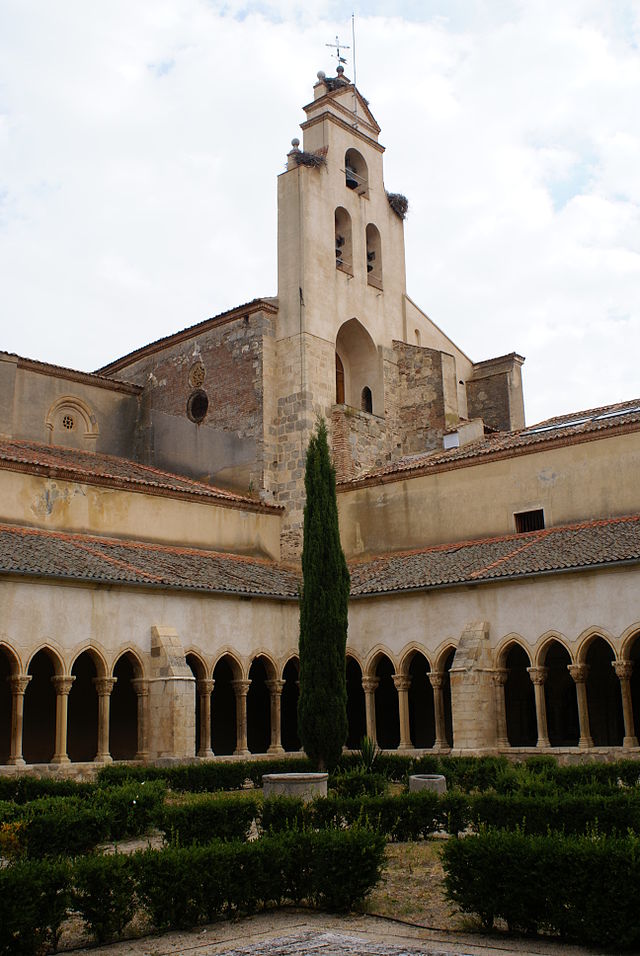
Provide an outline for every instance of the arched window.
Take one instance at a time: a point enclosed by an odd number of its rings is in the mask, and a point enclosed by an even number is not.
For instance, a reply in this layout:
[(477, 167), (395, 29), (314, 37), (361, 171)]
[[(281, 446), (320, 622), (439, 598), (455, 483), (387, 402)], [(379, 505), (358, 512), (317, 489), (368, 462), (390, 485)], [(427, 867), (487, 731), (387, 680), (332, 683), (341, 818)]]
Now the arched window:
[(362, 389), (361, 398), (361, 410), (370, 414), (372, 414), (373, 406), (372, 395), (371, 390), (367, 385)]
[(421, 334), (419, 330), (415, 328), (414, 332), (415, 336), (415, 342), (417, 346), (421, 346)]
[(351, 218), (347, 210), (342, 207), (338, 207), (335, 211), (335, 254), (336, 268), (349, 274), (353, 275), (352, 235)]
[(335, 357), (336, 367), (336, 404), (345, 404), (345, 382), (344, 367), (341, 359), (336, 351)]
[(351, 148), (346, 151), (345, 158), (345, 181), (347, 188), (354, 190), (360, 195), (368, 197), (368, 170), (367, 165), (363, 157), (357, 150)]
[[(384, 414), (384, 395), (380, 357), (374, 342), (364, 327), (357, 319), (353, 318), (344, 323), (340, 328), (336, 340), (336, 402), (380, 416)], [(365, 395), (367, 395), (371, 405), (364, 407)]]
[(369, 223), (366, 228), (366, 254), (367, 276), (368, 284), (374, 286), (375, 288), (382, 289), (382, 257), (380, 233), (375, 224)]

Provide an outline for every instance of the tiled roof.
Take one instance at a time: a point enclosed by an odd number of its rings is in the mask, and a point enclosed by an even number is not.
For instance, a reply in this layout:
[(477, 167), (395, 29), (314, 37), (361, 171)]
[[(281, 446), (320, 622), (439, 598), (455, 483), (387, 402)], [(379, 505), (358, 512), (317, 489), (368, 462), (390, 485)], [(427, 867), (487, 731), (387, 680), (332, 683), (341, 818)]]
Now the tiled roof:
[(494, 538), (436, 546), (426, 549), (387, 554), (370, 560), (350, 562), (351, 597), (364, 597), (377, 593), (436, 588), (464, 584), (468, 585), (519, 577), (535, 576), (558, 571), (567, 571), (610, 565), (620, 562), (640, 562), (640, 515), (597, 520), (580, 524)]
[(342, 491), (359, 484), (375, 483), (390, 476), (402, 477), (409, 472), (427, 473), (432, 470), (444, 470), (457, 464), (482, 458), (499, 457), (537, 450), (539, 446), (552, 443), (565, 444), (571, 441), (587, 441), (601, 437), (604, 432), (626, 427), (630, 430), (640, 429), (640, 398), (599, 408), (558, 416), (514, 432), (500, 432), (484, 437), (458, 448), (453, 448), (446, 451), (432, 451), (401, 458), (383, 467), (370, 471), (359, 477), (339, 483)]
[(104, 485), (128, 490), (174, 497), (197, 498), (224, 505), (233, 505), (251, 510), (279, 511), (280, 509), (257, 500), (149, 466), (111, 455), (22, 440), (0, 439), (0, 468), (29, 471), (63, 479)]
[(276, 297), (256, 298), (247, 303), (240, 305), (181, 330), (158, 339), (118, 358), (97, 370), (96, 375), (110, 374), (132, 364), (143, 356), (157, 351), (167, 346), (190, 338), (204, 331), (211, 327), (229, 320), (244, 312), (250, 313), (262, 310), (272, 313), (277, 312), (278, 301)]
[(5, 355), (16, 362), (18, 368), (53, 376), (67, 380), (96, 386), (113, 391), (119, 391), (129, 394), (136, 395), (143, 391), (142, 386), (122, 381), (93, 372), (86, 372), (75, 369), (25, 357), (14, 353), (0, 352), (0, 355)]
[(5, 573), (58, 579), (63, 578), (107, 584), (136, 585), (293, 599), (298, 597), (298, 576), (294, 570), (263, 559), (189, 548), (182, 548), (79, 534), (73, 534), (0, 524), (0, 573)]

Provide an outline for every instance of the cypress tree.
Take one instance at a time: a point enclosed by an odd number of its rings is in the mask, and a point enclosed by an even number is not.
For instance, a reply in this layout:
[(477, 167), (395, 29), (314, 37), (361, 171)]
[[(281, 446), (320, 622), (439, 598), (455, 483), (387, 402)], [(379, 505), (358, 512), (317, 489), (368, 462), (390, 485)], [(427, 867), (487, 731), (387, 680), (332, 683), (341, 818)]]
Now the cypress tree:
[(298, 731), (306, 753), (319, 770), (333, 769), (339, 760), (347, 736), (346, 649), (350, 581), (345, 558), (340, 543), (334, 469), (330, 459), (325, 422), (321, 418), (310, 440), (306, 457), (304, 527), (302, 562), (303, 580), (300, 601), (300, 695), (298, 707)]

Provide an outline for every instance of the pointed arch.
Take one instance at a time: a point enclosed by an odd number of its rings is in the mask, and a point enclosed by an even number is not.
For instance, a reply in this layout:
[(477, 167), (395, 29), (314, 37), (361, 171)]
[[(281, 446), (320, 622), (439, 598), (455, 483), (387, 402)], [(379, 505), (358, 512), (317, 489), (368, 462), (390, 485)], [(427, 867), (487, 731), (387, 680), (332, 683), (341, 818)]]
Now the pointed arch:
[(15, 651), (7, 644), (0, 642), (0, 765), (7, 764), (11, 753), (12, 721), (13, 704), (11, 687), (9, 682), (11, 677), (20, 675), (20, 661)]
[(252, 658), (248, 673), (248, 677), (251, 682), (247, 694), (247, 745), (249, 750), (252, 754), (268, 752), (271, 740), (271, 696), (268, 683), (276, 678), (277, 670), (276, 666), (270, 655), (263, 653), (257, 653)]
[(362, 740), (366, 735), (366, 725), (365, 698), (362, 683), (363, 672), (361, 664), (355, 653), (347, 650), (346, 666), (347, 712), (348, 727), (347, 746), (350, 750), (359, 748)]
[(529, 647), (527, 643), (523, 637), (515, 632), (511, 632), (502, 639), (498, 644), (495, 651), (496, 667), (501, 668), (506, 666), (505, 661), (507, 656), (513, 645), (519, 645), (529, 660), (529, 666), (532, 666), (534, 656), (533, 649)]
[(574, 663), (572, 649), (566, 637), (557, 631), (551, 630), (546, 632), (538, 639), (534, 654), (535, 657), (534, 666), (545, 666), (545, 661), (550, 645), (560, 644), (566, 651), (569, 658), (569, 663)]
[(507, 670), (507, 679), (504, 687), (505, 709), (508, 741), (511, 747), (534, 747), (537, 742), (537, 723), (534, 686), (530, 678), (528, 670), (532, 665), (531, 654), (522, 641), (512, 638), (508, 643), (504, 644), (501, 655), (502, 667)]
[(96, 758), (98, 747), (98, 696), (95, 683), (98, 678), (106, 675), (106, 665), (100, 654), (93, 647), (86, 647), (75, 655), (71, 668), (71, 675), (75, 678), (68, 696), (67, 752), (71, 762), (89, 762)]
[(431, 669), (429, 661), (423, 650), (414, 650), (408, 662), (408, 675), (410, 682), (408, 693), (409, 721), (411, 742), (415, 748), (433, 748), (436, 737), (435, 710), (434, 691), (429, 676)]
[(429, 665), (429, 669), (431, 669), (431, 663), (428, 652), (424, 646), (418, 642), (410, 642), (401, 652), (398, 667), (398, 674), (405, 676), (409, 676), (409, 668), (412, 658), (417, 654), (421, 654), (427, 661)]
[(611, 642), (599, 634), (590, 634), (582, 646), (584, 655), (582, 659), (588, 668), (586, 686), (590, 731), (595, 746), (622, 746), (624, 735), (624, 725), (620, 682), (612, 666), (616, 658)]
[(284, 666), (282, 672), (282, 678), (284, 682), (281, 699), (281, 741), (285, 752), (295, 752), (301, 749), (298, 733), (297, 710), (299, 694), (299, 659), (297, 654), (291, 654)]
[(375, 692), (375, 721), (377, 742), (382, 749), (397, 749), (400, 739), (399, 706), (398, 693), (393, 678), (395, 671), (395, 667), (392, 657), (383, 651), (379, 651), (371, 658), (370, 669), (378, 682)]
[(112, 676), (117, 679), (111, 695), (109, 732), (110, 744), (110, 752), (114, 760), (130, 760), (135, 758), (138, 750), (138, 695), (134, 681), (143, 677), (143, 665), (137, 653), (133, 648), (126, 648), (119, 653), (113, 665)]
[(616, 642), (604, 628), (600, 628), (596, 626), (590, 626), (581, 633), (576, 641), (575, 658), (577, 663), (585, 663), (589, 649), (594, 640), (600, 639), (605, 641), (610, 647), (614, 660), (617, 656)]
[(571, 655), (565, 643), (556, 637), (548, 637), (540, 647), (537, 657), (540, 666), (546, 667), (547, 673), (545, 685), (545, 700), (549, 740), (552, 747), (578, 746), (580, 734), (576, 688), (567, 667), (572, 663)]
[(380, 357), (375, 344), (370, 334), (358, 319), (354, 317), (343, 323), (339, 328), (336, 339), (336, 354), (339, 360), (344, 381), (344, 395), (345, 403), (354, 408), (361, 409), (363, 391), (366, 387), (371, 392), (371, 413), (381, 417), (384, 413), (383, 389)]
[(368, 656), (365, 661), (363, 671), (363, 677), (376, 677), (376, 670), (379, 660), (384, 657), (388, 658), (392, 665), (393, 673), (398, 673), (395, 656), (389, 647), (382, 644), (378, 644), (371, 649)]
[(31, 679), (25, 690), (23, 732), (23, 754), (26, 763), (50, 763), (55, 753), (56, 721), (56, 692), (52, 678), (63, 675), (64, 671), (61, 657), (47, 644), (33, 652), (28, 664), (27, 672)]
[(223, 648), (214, 662), (212, 673), (214, 684), (211, 702), (211, 746), (215, 755), (232, 755), (236, 749), (237, 731), (236, 700), (234, 682), (244, 679), (243, 667), (237, 656), (228, 649)]

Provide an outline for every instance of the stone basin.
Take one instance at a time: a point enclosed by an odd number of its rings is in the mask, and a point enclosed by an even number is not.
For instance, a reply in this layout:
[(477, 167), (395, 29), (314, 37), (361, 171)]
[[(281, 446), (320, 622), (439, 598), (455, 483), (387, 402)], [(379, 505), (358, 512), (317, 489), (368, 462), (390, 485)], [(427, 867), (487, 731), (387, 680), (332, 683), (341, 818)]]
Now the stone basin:
[(409, 776), (409, 792), (417, 792), (423, 790), (430, 790), (440, 794), (446, 793), (447, 789), (446, 779), (444, 775), (436, 774), (417, 774)]
[(286, 773), (264, 774), (262, 778), (263, 784), (263, 793), (265, 798), (279, 796), (296, 797), (306, 803), (311, 801), (318, 797), (327, 797), (327, 789), (328, 773), (302, 772), (304, 773)]

